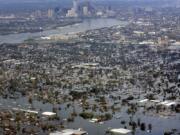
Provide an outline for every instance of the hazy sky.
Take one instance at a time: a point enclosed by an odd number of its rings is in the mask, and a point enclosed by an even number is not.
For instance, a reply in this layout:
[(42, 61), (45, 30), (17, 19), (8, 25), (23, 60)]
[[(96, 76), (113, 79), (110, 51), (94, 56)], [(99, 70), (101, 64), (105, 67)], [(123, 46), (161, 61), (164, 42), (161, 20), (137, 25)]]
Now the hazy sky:
[[(0, 0), (0, 2), (45, 2), (43, 1), (47, 2), (51, 2), (64, 1), (62, 0)], [(68, 0), (70, 1), (72, 0)]]
[(25, 2), (23, 3), (28, 2), (38, 2), (41, 1), (39, 2), (47, 1), (48, 2), (53, 1), (51, 2), (57, 1), (61, 1), (59, 0), (0, 0), (0, 2)]
[[(59, 3), (64, 2), (70, 2), (73, 0), (0, 0), (0, 5), (3, 4), (8, 4), (19, 3), (17, 4), (22, 3), (54, 3), (61, 2)], [(145, 2), (143, 3), (150, 2), (154, 2), (152, 3), (160, 2), (164, 3), (165, 1), (167, 2), (180, 1), (180, 0), (88, 0), (91, 1), (106, 1), (111, 2), (116, 1), (121, 2), (119, 1), (129, 2), (127, 1), (140, 2)], [(86, 1), (84, 0), (79, 0), (82, 1)]]
[[(0, 1), (4, 1), (15, 2), (30, 2), (33, 1), (31, 2), (44, 1), (63, 1), (61, 0), (0, 0)], [(129, 0), (117, 0), (120, 1), (131, 1)], [(151, 0), (140, 0), (143, 1), (153, 1)], [(133, 1), (141, 1), (139, 0), (130, 0)], [(105, 0), (108, 1), (112, 1), (110, 0)], [(79, 0), (82, 1), (84, 0)], [(93, 0), (89, 0), (91, 1)], [(162, 0), (162, 1), (163, 1), (164, 0)]]

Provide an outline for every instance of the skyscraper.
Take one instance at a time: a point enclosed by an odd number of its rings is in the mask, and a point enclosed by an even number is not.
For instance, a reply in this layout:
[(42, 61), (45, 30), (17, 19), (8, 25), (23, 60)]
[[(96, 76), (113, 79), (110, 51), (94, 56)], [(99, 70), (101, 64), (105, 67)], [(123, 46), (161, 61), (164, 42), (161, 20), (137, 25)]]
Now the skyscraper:
[(78, 17), (78, 0), (73, 0), (73, 7), (69, 10), (68, 11), (66, 15), (66, 17)]
[(47, 14), (48, 18), (52, 18), (54, 14), (54, 13), (53, 9), (48, 9), (48, 13)]
[(78, 0), (74, 0), (73, 3), (73, 8), (76, 13), (78, 12)]

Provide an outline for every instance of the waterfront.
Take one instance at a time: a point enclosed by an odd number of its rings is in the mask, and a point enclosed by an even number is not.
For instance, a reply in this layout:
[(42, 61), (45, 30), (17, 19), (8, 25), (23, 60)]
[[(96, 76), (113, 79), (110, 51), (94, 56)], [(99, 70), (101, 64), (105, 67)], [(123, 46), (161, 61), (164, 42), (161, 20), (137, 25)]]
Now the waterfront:
[(84, 32), (88, 30), (98, 29), (101, 28), (106, 27), (110, 27), (115, 25), (119, 25), (123, 26), (127, 23), (114, 19), (109, 19), (103, 18), (105, 19), (86, 19), (81, 23), (71, 25), (63, 27), (55, 28), (57, 29), (47, 30), (42, 32), (28, 33), (20, 33), (16, 34), (2, 35), (0, 37), (0, 43), (21, 43), (25, 40), (29, 39), (30, 38), (37, 38), (43, 36), (55, 35), (57, 34), (62, 35), (60, 34), (64, 35), (73, 33)]

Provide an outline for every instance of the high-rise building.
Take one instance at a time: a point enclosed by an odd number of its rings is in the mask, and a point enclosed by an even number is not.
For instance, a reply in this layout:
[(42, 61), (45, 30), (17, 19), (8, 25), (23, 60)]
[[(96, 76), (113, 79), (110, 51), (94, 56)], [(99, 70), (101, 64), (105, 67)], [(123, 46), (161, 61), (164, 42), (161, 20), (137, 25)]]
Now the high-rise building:
[(69, 10), (68, 11), (66, 15), (66, 17), (78, 17), (78, 0), (74, 0), (73, 3), (73, 7)]
[(48, 13), (47, 14), (48, 18), (52, 18), (54, 16), (54, 12), (53, 9), (48, 9)]
[(83, 14), (84, 16), (88, 16), (89, 14), (88, 8), (89, 7), (85, 6), (83, 8)]
[(34, 12), (34, 17), (37, 18), (41, 18), (42, 16), (42, 12), (39, 10), (38, 10)]
[(76, 13), (78, 12), (78, 0), (74, 0), (73, 3), (73, 8)]
[(74, 9), (73, 7), (70, 11), (69, 9), (66, 15), (66, 17), (78, 17), (78, 15)]

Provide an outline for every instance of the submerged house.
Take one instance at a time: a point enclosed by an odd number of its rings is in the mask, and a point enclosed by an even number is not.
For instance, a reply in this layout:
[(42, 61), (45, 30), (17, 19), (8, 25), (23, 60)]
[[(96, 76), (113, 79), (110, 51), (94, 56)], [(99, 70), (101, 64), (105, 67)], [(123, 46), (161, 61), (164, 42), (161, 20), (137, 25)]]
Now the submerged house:
[(132, 132), (131, 130), (122, 128), (117, 128), (115, 129), (109, 129), (111, 130), (107, 131), (113, 135), (127, 135)]
[(66, 129), (64, 130), (63, 130), (59, 132), (58, 131), (53, 133), (48, 134), (50, 135), (87, 135), (88, 133), (87, 132), (80, 129), (76, 130), (72, 129)]

